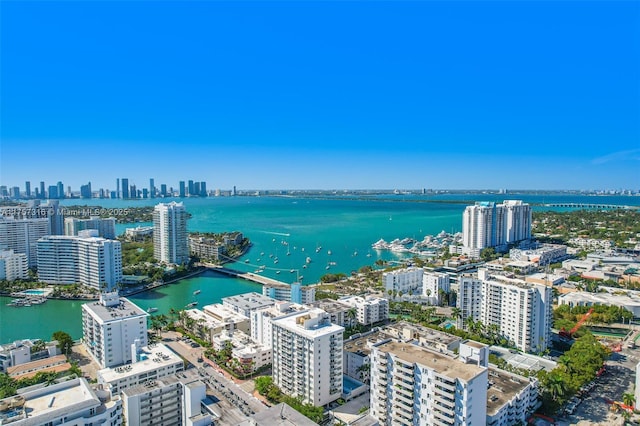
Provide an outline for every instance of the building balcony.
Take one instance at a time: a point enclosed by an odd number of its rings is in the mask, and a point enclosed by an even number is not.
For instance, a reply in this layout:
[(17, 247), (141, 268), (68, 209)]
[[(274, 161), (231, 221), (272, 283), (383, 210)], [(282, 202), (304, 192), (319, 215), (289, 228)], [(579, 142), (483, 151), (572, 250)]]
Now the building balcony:
[(455, 400), (451, 399), (452, 398), (445, 397), (438, 393), (434, 393), (433, 398), (436, 401), (440, 403), (446, 407), (448, 409), (454, 409), (455, 407)]

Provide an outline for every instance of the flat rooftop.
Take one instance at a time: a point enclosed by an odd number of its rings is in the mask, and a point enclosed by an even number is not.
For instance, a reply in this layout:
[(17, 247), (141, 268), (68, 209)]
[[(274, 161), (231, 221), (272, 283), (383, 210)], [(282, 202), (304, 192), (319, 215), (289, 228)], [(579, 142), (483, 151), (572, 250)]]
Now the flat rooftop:
[(308, 304), (310, 306), (321, 309), (330, 314), (340, 312), (347, 311), (351, 309), (352, 307), (346, 303), (331, 299), (320, 299)]
[(343, 350), (347, 352), (356, 353), (362, 356), (366, 356), (370, 355), (371, 351), (370, 345), (390, 338), (388, 334), (383, 331), (376, 331), (376, 332), (363, 336), (344, 341), (343, 344)]
[(95, 317), (99, 318), (102, 322), (118, 321), (123, 319), (135, 317), (147, 317), (148, 313), (143, 310), (139, 307), (125, 298), (119, 298), (119, 304), (115, 306), (105, 306), (98, 301), (84, 304), (82, 308), (92, 313)]
[(288, 405), (284, 403), (281, 403), (259, 413), (254, 414), (251, 419), (248, 419), (238, 426), (313, 426), (317, 424)]
[(457, 341), (461, 341), (461, 338), (452, 334), (403, 321), (384, 327), (388, 334), (402, 340), (406, 340), (406, 334), (409, 330), (410, 339), (421, 339), (427, 343), (436, 344), (442, 344), (448, 346)]
[(147, 372), (155, 370), (159, 368), (182, 363), (182, 359), (164, 344), (157, 343), (141, 348), (141, 357), (145, 357), (139, 361), (119, 367), (107, 368), (99, 370), (97, 375), (106, 383), (110, 383), (115, 382), (123, 378), (138, 375)]
[[(69, 413), (80, 411), (95, 407), (99, 407), (101, 403), (97, 396), (89, 386), (85, 379), (74, 379), (65, 382), (35, 389), (19, 394), (25, 398), (24, 411), (28, 417), (25, 417), (23, 413), (13, 417), (4, 418), (4, 414), (0, 413), (0, 420), (4, 421), (4, 424), (9, 424), (15, 421), (20, 421), (20, 425), (38, 425), (45, 424), (58, 418), (63, 417)], [(13, 396), (2, 400), (11, 403)]]
[(467, 364), (449, 357), (412, 344), (396, 342), (392, 341), (378, 346), (379, 350), (390, 354), (406, 362), (413, 364), (419, 364), (427, 367), (435, 371), (439, 374), (453, 379), (458, 378), (465, 381), (468, 381), (483, 373), (487, 369), (471, 364)]
[(334, 333), (341, 333), (344, 331), (344, 327), (333, 324), (327, 319), (326, 321), (322, 321), (317, 325), (306, 328), (301, 324), (298, 323), (298, 319), (304, 316), (308, 316), (311, 320), (311, 315), (328, 315), (323, 311), (317, 308), (308, 311), (276, 319), (272, 321), (272, 324), (285, 328), (295, 333), (312, 339), (318, 337)]
[(489, 367), (489, 374), (488, 379), (489, 383), (489, 387), (487, 391), (487, 415), (495, 415), (500, 408), (528, 386), (530, 382), (527, 378)]
[(222, 298), (223, 305), (228, 304), (243, 310), (254, 310), (271, 306), (275, 304), (276, 300), (256, 292), (251, 292), (233, 296)]

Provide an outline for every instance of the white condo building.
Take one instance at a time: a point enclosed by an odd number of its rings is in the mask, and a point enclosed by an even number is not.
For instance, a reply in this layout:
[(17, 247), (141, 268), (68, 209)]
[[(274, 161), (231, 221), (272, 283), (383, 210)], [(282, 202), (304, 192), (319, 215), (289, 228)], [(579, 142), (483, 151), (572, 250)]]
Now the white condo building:
[(16, 426), (51, 425), (74, 426), (87, 426), (91, 425), (118, 426), (123, 424), (122, 400), (118, 397), (112, 397), (108, 391), (93, 390), (84, 378), (78, 378), (47, 386), (30, 387), (23, 391), (19, 391), (18, 395), (0, 400), (0, 406), (10, 408), (0, 410), (0, 424)]
[(153, 214), (153, 226), (154, 256), (157, 261), (173, 264), (185, 264), (189, 262), (189, 254), (187, 228), (187, 211), (182, 203), (170, 202), (172, 203), (161, 203), (155, 206)]
[(37, 243), (39, 239), (49, 234), (49, 219), (45, 218), (21, 219), (16, 219), (12, 217), (0, 217), (0, 250), (12, 250), (16, 253), (21, 253), (27, 255), (27, 262), (29, 267), (35, 267), (37, 264)]
[(387, 320), (389, 317), (389, 301), (386, 299), (368, 295), (369, 296), (350, 296), (341, 298), (338, 301), (356, 309), (356, 319), (359, 324), (368, 325)]
[(17, 279), (28, 279), (28, 263), (26, 254), (22, 253), (16, 253), (12, 250), (0, 250), (0, 280), (13, 281)]
[(184, 362), (181, 358), (165, 345), (158, 343), (141, 348), (135, 355), (135, 359), (132, 363), (114, 367), (105, 368), (98, 371), (97, 376), (98, 383), (101, 384), (115, 395), (131, 387), (143, 384), (149, 381), (172, 375), (176, 373), (184, 370)]
[(381, 425), (400, 425), (404, 426), (423, 425), (454, 426), (463, 425), (482, 425), (486, 423), (488, 370), (478, 362), (467, 363), (413, 344), (385, 340), (373, 345), (371, 349), (371, 368), (370, 415), (379, 421)]
[(315, 286), (304, 286), (298, 282), (297, 283), (287, 284), (263, 284), (263, 295), (270, 297), (276, 300), (301, 304), (308, 304), (315, 301)]
[(131, 362), (135, 360), (132, 356), (136, 348), (147, 346), (147, 313), (127, 299), (119, 297), (117, 292), (101, 293), (100, 301), (87, 303), (82, 306), (83, 336), (83, 342), (88, 352), (102, 368), (118, 366)]
[(70, 236), (78, 236), (80, 231), (92, 229), (98, 231), (98, 236), (107, 239), (116, 239), (116, 227), (115, 229), (116, 219), (112, 217), (110, 218), (91, 217), (88, 219), (80, 219), (71, 217), (73, 218), (65, 218), (64, 223), (65, 235)]
[(475, 321), (479, 321), (485, 326), (498, 325), (498, 333), (506, 338), (519, 349), (525, 352), (540, 352), (545, 350), (550, 343), (550, 335), (552, 323), (552, 288), (548, 286), (528, 283), (522, 280), (509, 278), (497, 275), (491, 275), (485, 270), (478, 270), (478, 277), (470, 276), (464, 276), (460, 279), (458, 299), (458, 307), (461, 311), (461, 316), (458, 321), (458, 327), (467, 329), (468, 317)]
[(97, 236), (97, 230), (80, 231), (80, 236), (45, 236), (38, 241), (38, 277), (40, 281), (50, 284), (69, 284), (78, 283), (98, 289), (112, 291), (122, 280), (122, 262), (121, 243), (116, 240), (108, 240)]
[(505, 200), (502, 205), (491, 202), (478, 202), (471, 206), (467, 206), (463, 214), (463, 242), (464, 250), (467, 254), (477, 257), (482, 249), (492, 247), (502, 249), (505, 245), (529, 239), (531, 238), (531, 208), (529, 204), (524, 203), (520, 200)]
[(208, 426), (212, 424), (212, 415), (202, 413), (201, 403), (206, 397), (206, 385), (201, 381), (189, 376), (179, 377), (175, 375), (148, 381), (147, 383), (127, 388), (122, 392), (123, 408), (127, 424), (131, 425), (176, 426)]
[(273, 374), (274, 383), (287, 395), (300, 397), (305, 403), (309, 403), (315, 406), (323, 406), (341, 397), (343, 388), (342, 365), (342, 344), (344, 328), (330, 323), (328, 315), (324, 311), (317, 309), (277, 319), (272, 321), (273, 331)]
[(425, 272), (423, 278), (423, 296), (426, 297), (431, 305), (439, 305), (440, 301), (440, 290), (441, 290), (447, 293), (450, 291), (450, 279), (448, 274), (436, 272)]
[(401, 269), (383, 273), (382, 277), (382, 281), (385, 288), (385, 293), (389, 291), (401, 292), (406, 295), (410, 292), (417, 294), (422, 291), (423, 276), (424, 272), (423, 268), (410, 267), (408, 268)]
[(309, 309), (299, 304), (295, 304), (279, 301), (273, 306), (251, 312), (250, 323), (250, 333), (252, 340), (261, 345), (268, 348), (272, 348), (273, 329), (272, 322), (277, 319), (303, 312)]

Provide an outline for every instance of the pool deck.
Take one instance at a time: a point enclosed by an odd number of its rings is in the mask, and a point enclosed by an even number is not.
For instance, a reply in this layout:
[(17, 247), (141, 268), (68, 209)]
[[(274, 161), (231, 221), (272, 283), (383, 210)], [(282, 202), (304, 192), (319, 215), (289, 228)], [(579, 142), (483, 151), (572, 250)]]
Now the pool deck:
[(35, 296), (48, 297), (54, 292), (53, 288), (40, 288), (36, 289), (30, 289), (12, 293), (9, 295), (12, 297), (31, 297)]

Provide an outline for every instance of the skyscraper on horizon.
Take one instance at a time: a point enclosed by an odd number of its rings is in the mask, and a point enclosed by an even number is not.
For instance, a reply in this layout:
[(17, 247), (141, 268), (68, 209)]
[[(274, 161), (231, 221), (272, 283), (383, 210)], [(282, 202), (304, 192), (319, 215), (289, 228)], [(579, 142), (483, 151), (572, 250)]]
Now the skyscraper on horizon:
[(123, 178), (121, 179), (122, 189), (122, 197), (120, 198), (126, 199), (130, 199), (129, 184), (128, 178)]
[(149, 189), (149, 197), (151, 198), (155, 198), (155, 185), (154, 178), (150, 178)]
[(25, 194), (27, 198), (31, 198), (31, 185), (30, 181), (26, 181), (25, 184)]
[(154, 258), (159, 261), (174, 264), (185, 264), (189, 262), (189, 254), (187, 228), (187, 213), (183, 203), (170, 202), (172, 203), (161, 203), (155, 206), (153, 214), (153, 222), (154, 230), (153, 234), (154, 248)]
[(179, 181), (179, 196), (180, 198), (184, 198), (186, 196), (185, 181)]
[(46, 197), (45, 192), (45, 183), (46, 182), (42, 181), (40, 183), (40, 191), (39, 198), (44, 199)]

